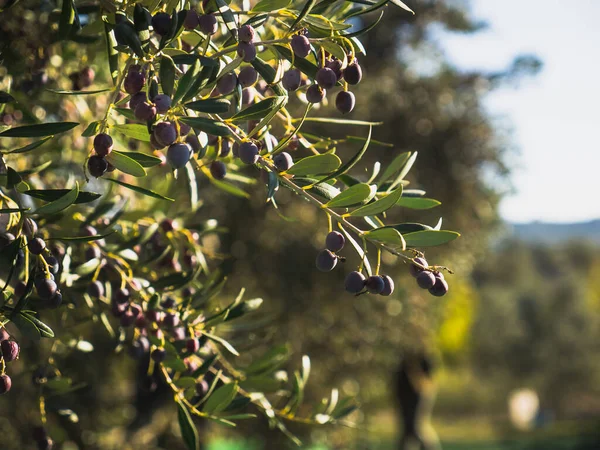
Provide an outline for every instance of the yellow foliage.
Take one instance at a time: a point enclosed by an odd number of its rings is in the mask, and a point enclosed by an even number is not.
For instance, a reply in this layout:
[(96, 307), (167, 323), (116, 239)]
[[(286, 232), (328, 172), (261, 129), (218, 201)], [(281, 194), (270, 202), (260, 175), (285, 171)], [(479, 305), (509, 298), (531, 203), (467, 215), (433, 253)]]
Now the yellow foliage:
[(587, 302), (587, 306), (590, 310), (596, 312), (600, 311), (600, 259), (595, 258), (589, 269), (587, 288), (586, 296)]
[(474, 321), (478, 298), (475, 290), (468, 280), (455, 277), (451, 277), (449, 281), (450, 289), (448, 293), (441, 301), (445, 303), (442, 308), (441, 321), (438, 331), (437, 337), (439, 350), (445, 355), (454, 356), (465, 350), (469, 339), (472, 325)]

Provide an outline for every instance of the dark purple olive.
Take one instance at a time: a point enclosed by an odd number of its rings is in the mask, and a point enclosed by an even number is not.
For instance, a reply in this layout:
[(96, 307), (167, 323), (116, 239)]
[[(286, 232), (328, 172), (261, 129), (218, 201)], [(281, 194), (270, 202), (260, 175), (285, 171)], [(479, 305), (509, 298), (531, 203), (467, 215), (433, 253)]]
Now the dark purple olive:
[(115, 301), (120, 304), (124, 304), (129, 302), (131, 297), (131, 295), (128, 289), (126, 288), (121, 288), (115, 291)]
[(285, 152), (282, 152), (273, 157), (273, 162), (278, 171), (285, 171), (290, 169), (294, 165), (293, 159), (289, 153)]
[(213, 177), (217, 180), (221, 180), (225, 178), (226, 174), (226, 167), (224, 163), (220, 161), (213, 161), (210, 166), (210, 172)]
[(200, 345), (198, 339), (192, 338), (194, 339), (188, 339), (186, 342), (186, 349), (191, 353), (195, 353), (199, 351)]
[(206, 14), (204, 15), (200, 15), (198, 20), (199, 24), (199, 28), (201, 32), (208, 35), (212, 35), (216, 33), (218, 29), (218, 25), (216, 16), (212, 14)]
[(55, 281), (48, 278), (42, 278), (35, 281), (34, 283), (39, 297), (45, 300), (51, 299), (55, 295), (57, 291), (57, 285)]
[(181, 143), (176, 143), (169, 146), (166, 157), (168, 162), (174, 169), (178, 169), (184, 167), (188, 162), (191, 159), (192, 151), (191, 147), (187, 144)]
[(0, 343), (0, 347), (2, 354), (2, 356), (5, 362), (11, 362), (17, 359), (19, 355), (19, 344), (15, 341), (9, 340), (5, 340)]
[(350, 293), (354, 294), (358, 294), (365, 288), (366, 278), (362, 273), (357, 271), (353, 271), (348, 274), (345, 279), (345, 290)]
[(163, 148), (172, 144), (177, 140), (177, 130), (174, 124), (170, 122), (160, 122), (155, 125), (153, 130), (153, 134), (157, 143)]
[(316, 265), (317, 269), (323, 272), (327, 272), (333, 270), (337, 264), (338, 258), (330, 251), (326, 249), (320, 251), (316, 259)]
[(306, 92), (306, 98), (308, 102), (313, 104), (320, 103), (325, 98), (326, 94), (326, 90), (321, 88), (319, 85), (315, 84), (309, 87)]
[(237, 84), (237, 76), (233, 73), (228, 73), (219, 79), (216, 86), (218, 91), (221, 95), (227, 95), (231, 93), (235, 88)]
[(291, 40), (291, 46), (293, 51), (295, 55), (299, 57), (304, 58), (310, 53), (311, 46), (310, 42), (306, 36), (300, 35), (294, 35)]
[(384, 279), (380, 276), (371, 276), (366, 279), (365, 285), (368, 291), (373, 294), (380, 294), (384, 290), (385, 286)]
[(300, 87), (301, 83), (301, 72), (297, 69), (290, 69), (283, 74), (282, 80), (282, 84), (284, 88), (288, 91), (295, 91)]
[(199, 26), (199, 18), (198, 14), (194, 9), (190, 9), (189, 11), (188, 9), (183, 25), (186, 30), (192, 30)]
[(382, 276), (382, 277), (384, 281), (384, 288), (380, 293), (380, 295), (384, 296), (388, 296), (392, 294), (394, 291), (394, 282), (393, 280), (390, 276), (386, 275)]
[(101, 157), (105, 157), (112, 151), (113, 147), (113, 140), (108, 134), (104, 133), (99, 133), (101, 134), (96, 135), (93, 142), (94, 149), (97, 155)]
[(28, 248), (29, 252), (35, 255), (40, 255), (46, 248), (46, 244), (44, 240), (38, 237), (31, 240), (28, 244)]
[[(423, 270), (422, 268), (414, 264), (411, 264), (409, 269), (412, 276), (416, 278)], [(421, 257), (416, 257), (412, 260), (416, 263), (419, 264), (424, 267), (428, 267), (428, 264), (425, 258)]]
[(152, 351), (151, 356), (152, 360), (153, 360), (158, 363), (163, 362), (166, 358), (166, 351), (161, 348), (157, 348)]
[(335, 252), (342, 250), (345, 244), (345, 238), (343, 234), (337, 231), (330, 231), (326, 237), (326, 246), (330, 251)]
[(93, 298), (99, 298), (103, 296), (105, 291), (103, 283), (97, 280), (92, 282), (88, 285), (87, 291), (88, 295)]
[(345, 68), (344, 73), (344, 78), (348, 84), (353, 85), (360, 83), (362, 76), (362, 69), (358, 62), (354, 62)]
[(129, 102), (129, 108), (134, 111), (138, 105), (142, 103), (147, 102), (147, 95), (145, 91), (143, 91), (132, 95)]
[(447, 294), (449, 287), (447, 282), (441, 273), (435, 273), (435, 284), (428, 290), (431, 294), (437, 297), (441, 297)]
[(129, 71), (125, 78), (123, 86), (125, 90), (128, 94), (133, 95), (139, 93), (143, 88), (146, 82), (145, 76), (142, 72), (136, 71)]
[(243, 142), (239, 147), (239, 151), (238, 149), (240, 159), (246, 164), (255, 164), (258, 160), (259, 154), (258, 147), (254, 143), (248, 142)]
[(251, 62), (256, 58), (257, 54), (256, 48), (254, 44), (250, 43), (242, 42), (238, 42), (237, 53), (240, 58), (241, 57), (244, 62)]
[(417, 284), (423, 289), (428, 289), (432, 288), (435, 284), (436, 280), (436, 278), (432, 272), (423, 270), (419, 273), (416, 278)]
[(354, 109), (355, 105), (355, 97), (353, 93), (348, 91), (341, 91), (337, 94), (335, 103), (337, 110), (343, 114), (348, 114)]
[(168, 13), (160, 12), (153, 16), (151, 21), (152, 25), (154, 31), (161, 36), (164, 36), (168, 34), (171, 28), (171, 17)]
[(0, 395), (6, 393), (10, 391), (12, 385), (12, 381), (10, 377), (6, 374), (2, 374), (4, 375), (0, 375)]
[(258, 78), (258, 73), (254, 67), (250, 66), (246, 66), (241, 69), (238, 75), (238, 79), (240, 84), (245, 88), (252, 86), (257, 82)]
[(106, 172), (108, 168), (108, 163), (105, 159), (101, 157), (96, 155), (92, 155), (88, 160), (87, 167), (89, 172), (92, 177), (98, 178), (102, 176)]
[(144, 102), (137, 105), (135, 109), (134, 114), (137, 120), (144, 122), (151, 120), (156, 116), (157, 111), (154, 105), (147, 102)]
[(325, 90), (333, 88), (337, 82), (337, 77), (335, 73), (331, 68), (323, 67), (316, 72), (315, 80), (321, 88), (325, 89)]
[(154, 97), (153, 102), (155, 104), (157, 112), (161, 114), (164, 114), (168, 112), (171, 106), (171, 97), (165, 94), (159, 94)]
[(241, 42), (244, 42), (248, 43), (253, 42), (253, 41), (255, 37), (255, 32), (254, 28), (250, 25), (246, 24), (247, 25), (244, 25), (238, 29), (238, 37)]

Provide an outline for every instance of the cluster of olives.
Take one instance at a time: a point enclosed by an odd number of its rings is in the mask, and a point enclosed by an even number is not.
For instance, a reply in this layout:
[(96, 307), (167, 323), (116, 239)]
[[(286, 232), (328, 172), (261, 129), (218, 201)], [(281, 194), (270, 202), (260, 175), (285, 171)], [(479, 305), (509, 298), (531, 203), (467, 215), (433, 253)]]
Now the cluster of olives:
[[(33, 258), (32, 261), (35, 269), (34, 284), (36, 291), (44, 306), (52, 308), (57, 308), (62, 302), (62, 295), (55, 280), (55, 275), (57, 275), (60, 269), (59, 261), (50, 251), (47, 247), (46, 242), (40, 237), (35, 237), (37, 230), (37, 226), (34, 220), (28, 218), (24, 223), (23, 230), (25, 235), (28, 236), (27, 250)], [(18, 301), (26, 292), (27, 286), (25, 282), (19, 281), (14, 287), (14, 296)], [(0, 252), (6, 246), (15, 240), (15, 236), (11, 233), (7, 232), (0, 236)], [(22, 266), (24, 259), (24, 254), (21, 248), (18, 253), (16, 262), (17, 266)]]
[(94, 137), (93, 145), (95, 154), (88, 159), (87, 166), (90, 175), (97, 178), (101, 176), (105, 173), (114, 171), (115, 167), (105, 159), (111, 152), (113, 149), (113, 140), (108, 134), (104, 133), (100, 133)]
[[(306, 92), (306, 98), (309, 103), (320, 103), (325, 98), (327, 91), (333, 88), (343, 79), (347, 85), (356, 85), (362, 80), (362, 69), (356, 58), (352, 58), (347, 66), (343, 69), (343, 62), (335, 57), (331, 56), (324, 61), (323, 66), (317, 72), (315, 76), (315, 83), (309, 86)], [(309, 54), (311, 50), (311, 45), (309, 40), (305, 34), (297, 34), (292, 37), (290, 44), (295, 56), (301, 58), (306, 58)], [(304, 83), (301, 72), (297, 69), (293, 68), (284, 73), (282, 83), (285, 89), (289, 91), (295, 91), (301, 87)], [(352, 111), (355, 105), (355, 95), (345, 89), (337, 94), (335, 103), (337, 108), (342, 114), (346, 114)]]
[(79, 71), (69, 74), (69, 78), (72, 83), (72, 91), (78, 91), (91, 86), (93, 83), (95, 77), (95, 73), (93, 69), (89, 67), (85, 67)]
[[(19, 346), (17, 342), (10, 339), (10, 335), (3, 327), (0, 331), (0, 345), (1, 357), (3, 361), (3, 368), (5, 364), (16, 360), (19, 356)], [(0, 376), (0, 394), (5, 394), (12, 388), (12, 381), (9, 375), (3, 372)]]
[[(419, 287), (423, 289), (427, 289), (432, 295), (439, 297), (444, 296), (448, 291), (448, 284), (441, 272), (437, 271), (431, 271), (414, 264), (411, 264), (410, 269), (411, 275), (416, 278), (416, 281)], [(421, 257), (416, 257), (413, 261), (421, 266), (427, 268), (428, 264), (425, 258)]]
[(338, 260), (341, 259), (336, 253), (342, 250), (345, 244), (345, 237), (340, 232), (334, 231), (330, 231), (326, 237), (326, 248), (320, 251), (316, 259), (316, 265), (317, 269), (323, 272), (328, 272), (332, 270), (336, 267)]

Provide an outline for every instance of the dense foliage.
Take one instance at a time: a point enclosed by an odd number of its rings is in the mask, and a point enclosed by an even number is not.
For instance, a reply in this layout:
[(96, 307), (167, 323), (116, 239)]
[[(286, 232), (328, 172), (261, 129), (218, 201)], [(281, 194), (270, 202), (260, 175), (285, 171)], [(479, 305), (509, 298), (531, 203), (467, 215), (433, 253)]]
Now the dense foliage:
[[(394, 280), (381, 272), (382, 251), (406, 260), (420, 287), (439, 297), (449, 290), (440, 265), (429, 265), (419, 250), (454, 240), (459, 234), (415, 222), (385, 224), (394, 207), (426, 209), (440, 204), (420, 190), (407, 188), (406, 176), (417, 158), (414, 152), (397, 153), (385, 166), (376, 161), (368, 174), (358, 168), (369, 147), (388, 145), (372, 139), (373, 122), (343, 119), (355, 107), (356, 97), (349, 89), (363, 80), (358, 57), (364, 50), (359, 38), (373, 28), (381, 17), (368, 25), (359, 19), (368, 12), (382, 12), (388, 2), (299, 2), (266, 0), (256, 3), (215, 1), (123, 4), (110, 2), (78, 4), (65, 0), (59, 5), (44, 3), (41, 13), (33, 16), (28, 1), (5, 3), (8, 19), (1, 27), (3, 67), (1, 100), (5, 127), (0, 131), (1, 241), (2, 310), (2, 392), (15, 392), (9, 372), (21, 345), (38, 347), (39, 361), (24, 361), (33, 368), (32, 381), (38, 387), (39, 419), (43, 426), (51, 412), (75, 422), (78, 416), (63, 405), (63, 396), (81, 388), (60, 371), (61, 362), (73, 352), (93, 352), (93, 343), (83, 339), (82, 324), (102, 328), (114, 340), (117, 352), (124, 349), (141, 364), (141, 382), (151, 391), (166, 381), (176, 402), (182, 437), (189, 449), (199, 446), (193, 415), (228, 425), (255, 416), (244, 409), (251, 404), (294, 441), (285, 422), (314, 424), (341, 423), (357, 406), (354, 398), (340, 398), (334, 389), (329, 400), (311, 410), (303, 405), (304, 390), (310, 371), (310, 360), (305, 355), (300, 369), (289, 375), (280, 369), (290, 356), (287, 346), (276, 346), (260, 356), (241, 354), (229, 341), (262, 326), (259, 312), (250, 319), (239, 319), (261, 307), (262, 299), (246, 299), (244, 289), (229, 303), (222, 294), (229, 270), (220, 238), (226, 231), (202, 209), (211, 187), (244, 198), (255, 183), (265, 185), (267, 202), (277, 209), (276, 195), (283, 186), (326, 215), (330, 226), (321, 252), (316, 255), (316, 269), (328, 273), (346, 260), (338, 253), (346, 246), (358, 255), (358, 266), (348, 270), (340, 292), (389, 296), (394, 290)], [(334, 90), (338, 117), (315, 117), (310, 114), (328, 100)], [(42, 426), (33, 435), (39, 446), (51, 447), (52, 441)], [(332, 139), (328, 130), (351, 126), (353, 135)], [(321, 125), (318, 135), (304, 131), (309, 123)], [(28, 33), (44, 34), (44, 43), (28, 38)], [(389, 2), (409, 11), (401, 1)]]

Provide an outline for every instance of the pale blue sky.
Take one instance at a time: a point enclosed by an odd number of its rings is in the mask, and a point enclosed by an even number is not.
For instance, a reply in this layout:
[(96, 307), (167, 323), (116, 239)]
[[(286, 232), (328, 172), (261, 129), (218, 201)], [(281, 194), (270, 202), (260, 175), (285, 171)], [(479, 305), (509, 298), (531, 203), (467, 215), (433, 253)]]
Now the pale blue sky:
[(515, 132), (514, 141), (520, 149), (519, 159), (510, 162), (519, 168), (512, 174), (516, 194), (506, 198), (501, 205), (501, 214), (507, 221), (526, 222), (534, 220), (562, 222), (580, 221), (600, 218), (600, 137), (598, 133), (600, 124), (600, 0), (471, 0), (474, 17), (489, 22), (489, 27), (475, 35), (444, 34), (440, 42), (450, 58), (459, 67), (469, 69), (502, 69), (508, 67), (514, 55), (521, 53), (535, 53), (544, 63), (544, 68), (537, 77), (523, 83), (518, 89), (504, 88), (489, 95), (485, 102), (492, 115), (505, 115), (511, 120)]

